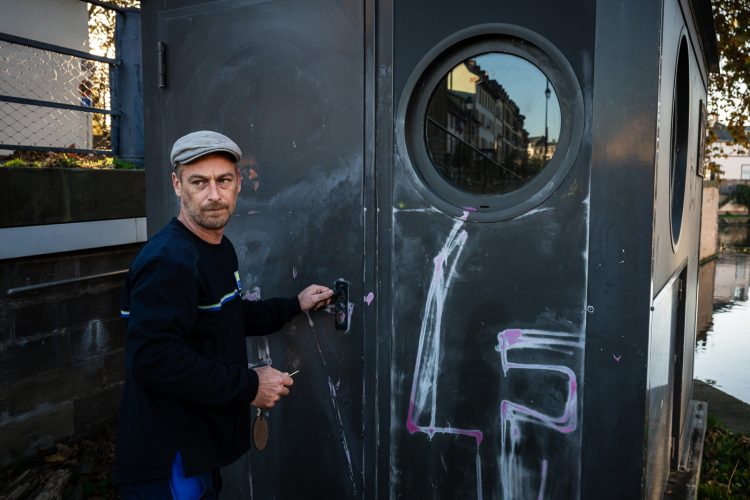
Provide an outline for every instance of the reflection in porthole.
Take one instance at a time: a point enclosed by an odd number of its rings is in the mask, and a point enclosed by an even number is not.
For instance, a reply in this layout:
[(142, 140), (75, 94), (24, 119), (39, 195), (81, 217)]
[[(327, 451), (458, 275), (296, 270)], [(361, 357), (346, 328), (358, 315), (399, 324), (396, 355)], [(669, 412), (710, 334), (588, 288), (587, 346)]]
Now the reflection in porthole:
[(425, 118), (425, 137), (427, 149), (433, 164), (442, 178), (459, 190), (474, 195), (501, 195), (517, 190), (539, 174), (554, 156), (560, 135), (561, 115), (557, 93), (546, 75), (538, 68), (525, 59), (511, 54), (491, 52), (464, 60), (450, 70), (439, 82), (430, 98)]

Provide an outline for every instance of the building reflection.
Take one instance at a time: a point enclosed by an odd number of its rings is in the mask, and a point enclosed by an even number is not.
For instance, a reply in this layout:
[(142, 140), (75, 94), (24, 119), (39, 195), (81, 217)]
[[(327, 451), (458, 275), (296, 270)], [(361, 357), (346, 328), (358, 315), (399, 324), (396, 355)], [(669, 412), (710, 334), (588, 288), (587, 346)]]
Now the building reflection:
[(697, 334), (698, 338), (704, 338), (712, 323), (713, 309), (713, 298), (717, 260), (714, 259), (700, 266), (698, 278), (699, 279), (698, 294), (697, 323)]
[[(557, 98), (542, 73), (535, 68), (547, 86), (541, 88), (532, 105), (545, 108), (543, 134), (530, 137), (525, 114), (504, 87), (489, 75), (479, 64), (479, 58), (465, 60), (448, 72), (438, 85), (429, 102), (426, 123), (426, 139), (431, 158), (442, 176), (452, 184), (474, 194), (500, 194), (515, 190), (540, 172), (554, 154), (558, 138), (548, 136), (547, 107), (554, 106), (559, 109)], [(503, 75), (510, 79), (519, 75)]]
[(738, 302), (746, 302), (748, 298), (748, 291), (750, 287), (750, 255), (742, 251), (750, 247), (747, 227), (723, 228), (719, 233), (720, 245), (723, 250), (732, 249), (738, 253), (720, 253), (717, 258), (701, 265), (699, 269), (698, 323), (698, 340), (704, 340), (708, 331), (712, 325), (714, 312), (732, 305)]
[(750, 247), (750, 226), (732, 226), (728, 227), (724, 227), (719, 229), (719, 240), (721, 249), (726, 250), (730, 250), (746, 248)]
[(721, 254), (716, 265), (713, 299), (716, 304), (727, 304), (738, 301), (747, 301), (748, 297), (748, 286), (750, 283), (750, 266), (748, 261), (750, 259), (747, 255), (735, 254)]

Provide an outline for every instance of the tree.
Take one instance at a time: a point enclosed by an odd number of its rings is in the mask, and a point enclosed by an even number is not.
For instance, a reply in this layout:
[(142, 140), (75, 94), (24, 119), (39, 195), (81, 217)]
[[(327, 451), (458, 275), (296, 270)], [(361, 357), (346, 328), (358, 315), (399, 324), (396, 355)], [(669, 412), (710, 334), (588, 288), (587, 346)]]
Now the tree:
[[(88, 4), (89, 49), (92, 54), (112, 58), (116, 58), (115, 35), (116, 14), (114, 10), (109, 9), (93, 4)], [(100, 63), (88, 63), (89, 77), (83, 85), (81, 92), (91, 99), (91, 103), (94, 107), (105, 108), (111, 108), (108, 66)], [(111, 119), (109, 115), (99, 114), (92, 114), (92, 120), (93, 134), (96, 147), (106, 147), (110, 143)], [(124, 8), (140, 6), (140, 0), (109, 0), (110, 5)]]
[[(717, 42), (720, 61), (720, 72), (709, 76), (709, 86), (708, 111), (722, 117), (727, 130), (732, 136), (735, 143), (744, 147), (750, 147), (746, 128), (750, 120), (750, 0), (713, 0), (714, 27), (717, 33)], [(717, 140), (715, 134), (710, 133), (709, 142)]]

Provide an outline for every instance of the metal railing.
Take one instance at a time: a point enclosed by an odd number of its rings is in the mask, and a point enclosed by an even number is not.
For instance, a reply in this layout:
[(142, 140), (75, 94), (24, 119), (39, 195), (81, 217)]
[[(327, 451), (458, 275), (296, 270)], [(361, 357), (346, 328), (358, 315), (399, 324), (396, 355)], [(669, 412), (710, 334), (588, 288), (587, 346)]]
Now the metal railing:
[(143, 152), (143, 109), (140, 75), (140, 19), (138, 9), (122, 9), (100, 2), (96, 4), (116, 10), (115, 42), (117, 53), (116, 59), (94, 55), (82, 51), (7, 34), (0, 32), (0, 150), (19, 151), (68, 152), (82, 154), (114, 155), (142, 164)]
[[(116, 60), (97, 56), (80, 51), (6, 34), (0, 32), (0, 56), (2, 63), (0, 74), (0, 149), (112, 154), (111, 139), (111, 128), (117, 126), (116, 120), (110, 118), (118, 114), (112, 111), (110, 102), (118, 97), (112, 94), (111, 83), (104, 93), (100, 82), (113, 82), (113, 68), (120, 64)], [(99, 115), (98, 119), (93, 119), (94, 114)]]

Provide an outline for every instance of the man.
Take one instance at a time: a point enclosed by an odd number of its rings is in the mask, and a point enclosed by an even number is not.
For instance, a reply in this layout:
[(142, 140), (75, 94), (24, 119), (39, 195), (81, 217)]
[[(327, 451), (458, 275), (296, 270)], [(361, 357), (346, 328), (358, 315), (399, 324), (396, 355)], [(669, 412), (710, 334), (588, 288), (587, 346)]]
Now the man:
[(237, 259), (233, 246), (222, 233), (235, 207), (242, 180), (236, 165), (241, 158), (240, 148), (229, 138), (216, 132), (198, 131), (177, 139), (171, 151), (173, 189), (180, 200), (180, 213), (148, 242), (133, 262), (124, 287), (122, 313), (127, 319), (126, 356), (126, 379), (118, 429), (115, 472), (123, 498), (215, 498), (220, 486), (218, 468), (236, 461), (250, 447), (251, 405), (268, 410), (289, 391), (292, 381), (288, 374), (269, 367), (248, 369), (244, 336), (272, 334), (298, 313), (326, 305), (334, 292), (323, 286), (311, 285), (294, 298), (278, 298), (256, 302), (242, 301)]

